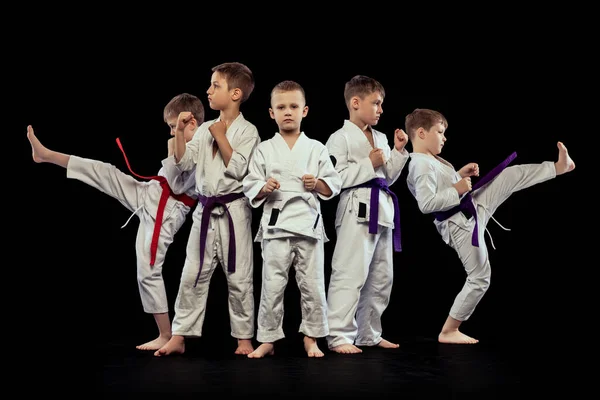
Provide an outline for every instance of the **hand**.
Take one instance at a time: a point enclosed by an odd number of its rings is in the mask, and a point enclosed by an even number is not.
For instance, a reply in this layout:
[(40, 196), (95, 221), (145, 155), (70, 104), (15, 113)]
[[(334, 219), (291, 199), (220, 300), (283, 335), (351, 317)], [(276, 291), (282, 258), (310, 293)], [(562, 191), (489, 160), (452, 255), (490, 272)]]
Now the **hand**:
[(408, 141), (408, 135), (401, 129), (396, 129), (394, 133), (394, 145), (397, 151), (402, 151)]
[(313, 191), (315, 188), (317, 183), (317, 179), (312, 175), (310, 174), (306, 174), (302, 176), (302, 180), (304, 184), (305, 189), (309, 191)]
[(191, 123), (194, 118), (193, 114), (190, 112), (185, 111), (180, 113), (177, 120), (176, 129), (176, 133), (183, 133), (186, 127)]
[(374, 168), (377, 168), (384, 164), (385, 162), (383, 151), (382, 149), (376, 148), (370, 151), (369, 157), (371, 161)]
[(478, 164), (474, 163), (469, 163), (463, 167), (458, 171), (460, 176), (463, 178), (473, 176), (479, 176), (479, 169)]
[(226, 134), (227, 128), (226, 123), (222, 120), (218, 121), (217, 121), (209, 126), (209, 130), (211, 134), (215, 139), (219, 136), (223, 136)]
[(269, 195), (270, 194), (275, 190), (280, 188), (280, 184), (277, 180), (273, 178), (269, 178), (266, 183), (261, 190), (265, 195)]
[(453, 185), (457, 191), (459, 195), (460, 196), (467, 192), (471, 191), (472, 186), (470, 177), (465, 177), (459, 181), (455, 184)]

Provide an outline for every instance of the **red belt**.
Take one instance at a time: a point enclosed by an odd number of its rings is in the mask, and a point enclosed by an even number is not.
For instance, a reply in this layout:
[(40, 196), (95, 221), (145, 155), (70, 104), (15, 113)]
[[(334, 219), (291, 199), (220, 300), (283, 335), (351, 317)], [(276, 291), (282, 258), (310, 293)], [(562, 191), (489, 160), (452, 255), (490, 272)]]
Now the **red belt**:
[(150, 266), (155, 264), (157, 248), (158, 248), (158, 241), (164, 213), (164, 210), (169, 196), (171, 196), (175, 199), (182, 202), (189, 207), (193, 207), (196, 203), (196, 200), (184, 193), (180, 194), (174, 194), (171, 189), (166, 178), (162, 176), (152, 176), (148, 177), (139, 175), (132, 171), (128, 160), (119, 138), (116, 139), (117, 144), (122, 152), (129, 171), (135, 176), (142, 179), (150, 179), (159, 181), (162, 191), (157, 210), (157, 214), (155, 220), (154, 230), (150, 248), (151, 253)]

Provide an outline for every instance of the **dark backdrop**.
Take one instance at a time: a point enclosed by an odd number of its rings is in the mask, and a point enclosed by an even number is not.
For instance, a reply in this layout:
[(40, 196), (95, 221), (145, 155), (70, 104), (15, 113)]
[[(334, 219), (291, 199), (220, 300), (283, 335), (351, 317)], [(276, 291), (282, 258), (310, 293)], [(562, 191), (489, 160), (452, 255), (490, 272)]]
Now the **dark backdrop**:
[[(87, 42), (87, 48), (78, 47), (70, 38), (39, 38), (35, 44), (50, 51), (34, 58), (23, 55), (19, 91), (13, 99), (19, 110), (12, 135), (18, 138), (19, 174), (11, 175), (14, 184), (30, 182), (16, 207), (23, 212), (15, 246), (24, 261), (12, 263), (20, 289), (10, 303), (33, 316), (13, 325), (23, 331), (58, 335), (60, 344), (75, 339), (94, 345), (116, 341), (135, 345), (153, 338), (157, 332), (152, 317), (143, 313), (137, 288), (134, 244), (138, 220), (121, 229), (130, 214), (119, 202), (77, 181), (66, 179), (65, 170), (53, 165), (36, 165), (31, 160), (25, 127), (31, 123), (41, 141), (51, 149), (111, 163), (125, 171), (127, 167), (114, 139), (120, 136), (134, 170), (140, 175), (155, 175), (166, 152), (169, 131), (162, 119), (163, 106), (174, 96), (184, 91), (200, 96), (206, 108), (206, 120), (219, 116), (207, 106), (206, 95), (213, 65), (234, 60), (247, 64), (255, 73), (256, 89), (242, 108), (243, 115), (257, 126), (261, 139), (269, 139), (278, 128), (268, 113), (270, 89), (283, 79), (297, 80), (306, 90), (309, 113), (301, 126), (308, 136), (324, 141), (348, 118), (343, 98), (344, 83), (358, 73), (378, 79), (386, 88), (383, 117), (375, 128), (387, 134), (392, 147), (394, 128), (403, 128), (405, 115), (417, 107), (439, 109), (449, 120), (448, 141), (441, 155), (459, 168), (469, 162), (478, 162), (483, 174), (516, 150), (519, 156), (513, 163), (533, 163), (557, 160), (556, 142), (562, 139), (579, 165), (575, 172), (514, 194), (496, 211), (495, 218), (511, 232), (505, 232), (492, 221), (488, 226), (498, 250), (488, 244), (493, 274), (490, 288), (463, 330), (481, 340), (506, 338), (520, 343), (522, 332), (541, 334), (565, 298), (561, 293), (572, 284), (572, 271), (581, 268), (581, 234), (576, 231), (578, 203), (574, 194), (585, 195), (577, 182), (583, 170), (583, 137), (577, 133), (578, 124), (564, 125), (562, 116), (576, 122), (581, 99), (556, 94), (565, 87), (563, 69), (573, 52), (567, 47), (542, 48), (518, 59), (511, 54), (477, 48), (449, 60), (434, 51), (396, 54), (391, 47), (364, 58), (329, 41), (323, 56), (318, 56), (312, 47), (269, 48), (266, 56), (258, 53), (253, 42), (226, 51), (217, 49), (200, 54), (176, 43), (145, 41), (135, 37)], [(466, 276), (456, 254), (438, 236), (430, 216), (421, 214), (406, 187), (406, 169), (392, 188), (400, 200), (404, 252), (395, 255), (395, 274), (391, 302), (383, 317), (384, 337), (398, 341), (416, 337), (435, 338)], [(225, 277), (221, 269), (213, 275), (204, 327), (205, 339), (230, 341)], [(191, 217), (171, 245), (163, 270), (171, 306), (175, 302)], [(300, 322), (298, 289), (292, 277), (286, 291), (284, 330), (293, 339)], [(335, 236), (333, 221), (337, 199), (322, 203), (329, 241), (326, 245), (326, 272), (328, 277)], [(258, 313), (261, 269), (260, 246), (255, 242), (255, 299)], [(260, 208), (254, 212), (253, 235), (260, 215)], [(549, 83), (539, 71), (559, 78)]]

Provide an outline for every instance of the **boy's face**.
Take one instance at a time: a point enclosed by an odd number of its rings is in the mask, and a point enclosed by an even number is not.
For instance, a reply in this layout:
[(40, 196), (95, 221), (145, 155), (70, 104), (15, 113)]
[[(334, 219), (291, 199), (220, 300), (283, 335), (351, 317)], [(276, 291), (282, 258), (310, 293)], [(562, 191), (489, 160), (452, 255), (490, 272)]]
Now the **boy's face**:
[(271, 107), (269, 111), (271, 118), (275, 120), (281, 133), (299, 133), (302, 119), (307, 115), (308, 110), (308, 106), (305, 105), (305, 100), (302, 94), (299, 90), (295, 90), (291, 91), (277, 91), (272, 95), (271, 102)]
[(366, 124), (373, 126), (377, 124), (381, 115), (383, 112), (382, 108), (383, 100), (382, 94), (378, 92), (374, 92), (362, 99), (358, 97), (353, 98), (351, 101), (357, 101), (352, 105), (356, 111), (358, 118)]
[(218, 72), (214, 72), (211, 77), (211, 84), (207, 91), (209, 104), (210, 108), (214, 110), (223, 110), (227, 108), (231, 103), (232, 99), (232, 92), (234, 91), (229, 89), (227, 84), (226, 77)]
[(434, 124), (429, 131), (423, 131), (423, 140), (425, 144), (426, 149), (429, 153), (433, 155), (437, 155), (441, 153), (443, 147), (446, 140), (445, 133), (445, 126), (441, 122), (437, 122), (439, 123)]
[[(190, 141), (193, 137), (197, 127), (197, 124), (194, 118), (191, 123), (185, 128), (184, 132), (184, 136), (186, 143)], [(174, 136), (177, 124), (178, 116), (174, 116), (176, 117), (167, 118), (167, 124), (169, 127), (171, 136)]]

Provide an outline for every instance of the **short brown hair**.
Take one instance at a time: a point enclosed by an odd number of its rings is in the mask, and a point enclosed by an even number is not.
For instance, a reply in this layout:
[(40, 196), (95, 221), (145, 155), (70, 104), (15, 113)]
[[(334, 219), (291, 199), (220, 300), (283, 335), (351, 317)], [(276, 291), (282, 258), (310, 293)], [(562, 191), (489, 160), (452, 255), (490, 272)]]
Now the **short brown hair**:
[(241, 89), (242, 92), (241, 103), (245, 102), (248, 99), (254, 88), (255, 83), (252, 71), (244, 64), (237, 62), (229, 62), (220, 64), (212, 68), (212, 72), (218, 72), (224, 76), (229, 90), (237, 88)]
[(272, 98), (274, 93), (280, 91), (286, 92), (291, 91), (300, 91), (306, 103), (306, 97), (305, 92), (302, 86), (296, 82), (291, 80), (286, 80), (279, 83), (272, 89), (270, 97)]
[(191, 112), (199, 125), (204, 122), (205, 112), (203, 104), (199, 98), (193, 95), (186, 93), (182, 93), (172, 98), (164, 108), (163, 114), (163, 118), (166, 123), (168, 118), (176, 118), (182, 112), (187, 111)]
[(352, 97), (357, 96), (362, 99), (371, 94), (377, 92), (379, 92), (384, 99), (385, 97), (385, 91), (382, 84), (376, 80), (372, 78), (362, 75), (356, 75), (349, 81), (345, 84), (344, 95), (345, 103), (349, 108), (349, 103)]
[(448, 126), (448, 123), (445, 117), (440, 112), (429, 109), (420, 109), (418, 108), (406, 116), (405, 121), (405, 128), (411, 142), (414, 138), (417, 130), (421, 127), (426, 130), (429, 131), (434, 124), (441, 123), (447, 130)]

